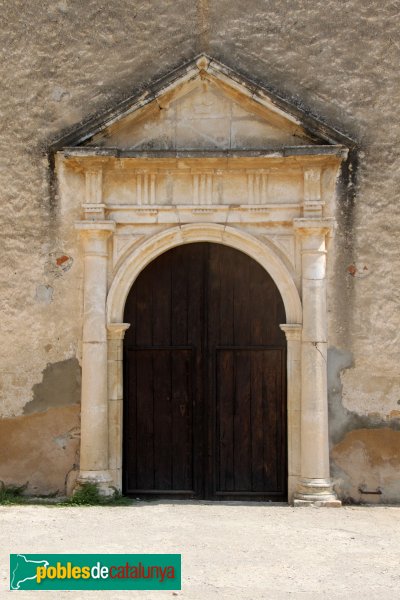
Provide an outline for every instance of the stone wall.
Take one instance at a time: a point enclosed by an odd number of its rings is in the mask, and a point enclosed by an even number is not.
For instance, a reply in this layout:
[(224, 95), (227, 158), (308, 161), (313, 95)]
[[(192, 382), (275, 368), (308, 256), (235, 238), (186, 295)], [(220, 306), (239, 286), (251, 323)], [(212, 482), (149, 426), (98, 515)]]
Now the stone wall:
[[(78, 204), (63, 207), (58, 196), (46, 149), (62, 133), (149, 85), (151, 81), (203, 51), (270, 88), (356, 140), (360, 151), (343, 178), (337, 217), (336, 255), (330, 266), (329, 303), (331, 347), (328, 360), (332, 466), (340, 497), (355, 501), (399, 502), (400, 424), (399, 328), (400, 253), (397, 233), (400, 217), (395, 197), (400, 183), (398, 138), (400, 131), (399, 75), (400, 41), (397, 4), (368, 1), (274, 1), (250, 0), (245, 4), (224, 0), (143, 2), (90, 0), (21, 1), (2, 3), (1, 115), (0, 152), (1, 225), (0, 302), (2, 321), (0, 364), (2, 450), (0, 454), (0, 479), (10, 483), (29, 483), (32, 492), (63, 492), (77, 459), (77, 423), (80, 368), (81, 288), (82, 272), (72, 223), (78, 216)], [(22, 458), (29, 454), (32, 467)]]

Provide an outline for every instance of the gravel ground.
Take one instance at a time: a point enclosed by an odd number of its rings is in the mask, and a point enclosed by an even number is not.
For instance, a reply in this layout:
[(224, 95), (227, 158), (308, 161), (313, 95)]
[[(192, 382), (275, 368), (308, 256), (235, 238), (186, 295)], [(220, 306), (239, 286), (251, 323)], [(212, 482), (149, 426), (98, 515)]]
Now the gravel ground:
[(177, 552), (182, 554), (182, 591), (124, 592), (15, 592), (19, 600), (27, 598), (65, 599), (157, 599), (176, 598), (201, 600), (216, 599), (223, 600), (338, 599), (387, 600), (400, 598), (400, 507), (348, 507), (340, 509), (295, 508), (260, 504), (240, 504), (139, 502), (131, 507), (84, 507), (0, 506), (0, 542), (1, 546), (0, 583), (0, 598), (9, 597), (9, 553), (143, 553)]

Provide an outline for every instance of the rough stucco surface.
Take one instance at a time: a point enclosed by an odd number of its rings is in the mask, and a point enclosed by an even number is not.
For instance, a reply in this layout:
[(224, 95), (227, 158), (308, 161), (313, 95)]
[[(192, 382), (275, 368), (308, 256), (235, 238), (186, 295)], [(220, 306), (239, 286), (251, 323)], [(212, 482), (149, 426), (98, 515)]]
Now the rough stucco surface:
[(72, 478), (76, 477), (77, 473), (76, 469), (79, 461), (79, 406), (75, 405), (61, 408), (52, 408), (44, 412), (32, 415), (0, 420), (0, 438), (7, 441), (0, 450), (1, 472), (1, 478), (5, 485), (27, 485), (27, 492), (34, 494), (53, 494), (57, 493), (64, 495), (69, 489)]
[[(65, 130), (144, 88), (149, 82), (203, 51), (287, 97), (323, 120), (353, 137), (360, 146), (354, 201), (342, 195), (337, 214), (336, 256), (330, 265), (329, 302), (329, 339), (332, 346), (353, 360), (328, 364), (338, 385), (331, 390), (332, 428), (337, 430), (334, 416), (340, 414), (341, 440), (359, 415), (364, 416), (363, 427), (398, 426), (400, 409), (399, 344), (400, 257), (398, 235), (400, 212), (397, 197), (400, 181), (398, 138), (400, 134), (400, 55), (399, 8), (397, 2), (329, 1), (248, 1), (245, 6), (228, 0), (190, 2), (181, 0), (154, 2), (74, 0), (0, 2), (2, 19), (0, 76), (1, 85), (0, 183), (2, 206), (1, 216), (0, 309), (2, 313), (0, 359), (1, 415), (6, 418), (22, 415), (48, 365), (79, 357), (81, 290), (82, 271), (77, 256), (76, 236), (71, 226), (77, 216), (76, 207), (60, 206), (56, 193), (51, 195), (46, 147)], [(350, 474), (353, 453), (336, 438), (333, 458), (344, 473)]]

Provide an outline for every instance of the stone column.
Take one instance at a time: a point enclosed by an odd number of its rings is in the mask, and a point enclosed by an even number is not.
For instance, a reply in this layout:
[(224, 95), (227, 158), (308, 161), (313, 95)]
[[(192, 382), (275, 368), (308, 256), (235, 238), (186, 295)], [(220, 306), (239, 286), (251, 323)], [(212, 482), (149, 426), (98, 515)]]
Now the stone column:
[(328, 423), (327, 388), (327, 319), (326, 296), (326, 237), (333, 230), (334, 218), (300, 218), (294, 220), (294, 225), (301, 239), (303, 320), (301, 362), (302, 371), (301, 428), (301, 464), (300, 481), (295, 497), (295, 505), (307, 505), (312, 504), (330, 506), (341, 506), (333, 491), (330, 475)]
[(80, 472), (77, 483), (91, 482), (96, 483), (103, 494), (111, 493), (112, 479), (109, 472), (108, 455), (108, 415), (106, 311), (108, 240), (115, 227), (115, 223), (108, 221), (83, 221), (76, 224), (76, 228), (80, 231), (83, 240), (84, 256), (84, 275), (83, 294), (84, 300), (83, 321), (82, 358), (81, 426)]
[(301, 377), (301, 342), (302, 324), (283, 324), (279, 327), (285, 332), (287, 341), (287, 419), (288, 441), (288, 499), (289, 503), (293, 503), (294, 496), (300, 476), (300, 442), (301, 436), (300, 432), (301, 420), (301, 389), (300, 385)]
[(123, 413), (123, 339), (126, 331), (130, 326), (130, 324), (124, 323), (112, 323), (107, 326), (108, 332), (108, 408), (109, 430), (109, 470), (113, 480), (113, 484), (118, 490), (122, 491), (122, 435)]

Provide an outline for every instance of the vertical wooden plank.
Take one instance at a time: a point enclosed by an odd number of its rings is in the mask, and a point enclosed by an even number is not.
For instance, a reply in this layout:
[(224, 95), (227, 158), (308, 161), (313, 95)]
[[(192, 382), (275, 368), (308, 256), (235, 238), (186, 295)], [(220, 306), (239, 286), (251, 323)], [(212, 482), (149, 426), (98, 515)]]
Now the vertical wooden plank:
[(187, 255), (187, 269), (186, 273), (187, 283), (187, 309), (188, 313), (187, 322), (188, 334), (187, 343), (196, 347), (201, 347), (203, 340), (204, 310), (205, 306), (204, 287), (204, 252), (206, 244), (188, 244), (185, 248)]
[(277, 440), (276, 436), (277, 430), (277, 399), (276, 376), (274, 371), (275, 361), (275, 351), (272, 350), (264, 352), (264, 359), (263, 363), (265, 388), (264, 411), (264, 432), (265, 430), (264, 445), (265, 490), (277, 490), (277, 466), (276, 462), (277, 452)]
[(153, 310), (152, 314), (153, 326), (153, 334), (152, 343), (154, 346), (167, 345), (171, 345), (171, 266), (174, 256), (170, 251), (160, 256), (155, 263), (155, 268), (153, 274), (154, 289), (153, 294)]
[(237, 253), (235, 257), (234, 286), (234, 344), (237, 346), (245, 346), (250, 344), (250, 313), (249, 309), (250, 299), (250, 291), (249, 287), (250, 281), (250, 271), (248, 261), (248, 257), (241, 253)]
[(150, 345), (152, 342), (152, 326), (153, 312), (152, 308), (153, 290), (153, 281), (152, 272), (146, 270), (139, 275), (137, 282), (130, 293), (126, 305), (124, 318), (126, 322), (131, 323), (131, 327), (127, 330), (125, 344), (130, 345)]
[(137, 466), (136, 462), (138, 457), (137, 438), (137, 390), (136, 373), (137, 361), (132, 357), (132, 353), (125, 352), (124, 357), (125, 363), (124, 368), (124, 383), (125, 387), (124, 394), (125, 398), (124, 403), (124, 423), (129, 423), (129, 427), (125, 428), (125, 432), (123, 437), (124, 457), (124, 485), (125, 491), (132, 490), (137, 488)]
[(250, 276), (249, 279), (250, 297), (248, 307), (250, 318), (251, 340), (251, 345), (285, 345), (285, 338), (283, 332), (279, 329), (279, 324), (286, 322), (285, 312), (283, 302), (278, 289), (269, 274), (258, 264), (253, 260), (248, 266)]
[(186, 246), (181, 246), (171, 251), (171, 341), (171, 345), (183, 345), (187, 344), (188, 338), (188, 282), (187, 275), (189, 266), (188, 261), (188, 256), (186, 250)]
[(234, 357), (232, 351), (222, 350), (217, 351), (217, 397), (216, 402), (217, 424), (217, 460), (216, 462), (218, 471), (216, 478), (218, 491), (234, 491), (234, 431), (233, 427), (234, 423), (233, 407), (234, 395)]
[(251, 375), (250, 379), (251, 391), (251, 466), (252, 476), (251, 491), (263, 491), (264, 479), (263, 444), (264, 433), (263, 426), (263, 387), (262, 383), (263, 375), (263, 350), (255, 350), (250, 352), (251, 364)]
[(277, 327), (274, 315), (274, 307), (270, 304), (275, 302), (274, 293), (275, 286), (270, 277), (260, 265), (253, 260), (249, 266), (250, 278), (249, 286), (250, 290), (250, 297), (248, 309), (250, 315), (251, 345), (269, 345), (274, 343), (271, 337), (271, 322), (273, 329)]
[(207, 434), (205, 442), (207, 450), (206, 457), (205, 478), (206, 482), (205, 491), (207, 497), (213, 497), (218, 486), (217, 478), (218, 474), (217, 460), (218, 452), (216, 402), (216, 359), (216, 349), (220, 336), (220, 301), (221, 295), (220, 286), (222, 265), (221, 258), (224, 247), (213, 244), (208, 244), (206, 258), (206, 293), (207, 303), (205, 311), (206, 322), (204, 328), (206, 356), (206, 389), (207, 399), (205, 417), (205, 427)]
[(192, 426), (191, 377), (191, 351), (185, 350), (178, 350), (171, 353), (172, 410), (172, 489), (179, 490), (193, 490), (193, 453)]
[(155, 489), (164, 490), (172, 490), (172, 401), (171, 397), (172, 393), (171, 388), (171, 351), (167, 350), (153, 350), (153, 379), (154, 401), (154, 485)]
[(250, 401), (250, 357), (248, 351), (235, 351), (234, 355), (235, 383), (235, 388), (234, 393), (235, 397), (234, 414), (234, 469), (235, 491), (247, 491), (251, 489), (251, 454), (250, 421), (251, 408)]
[(152, 355), (151, 351), (140, 350), (130, 353), (136, 363), (136, 396), (137, 414), (136, 445), (137, 489), (152, 489), (154, 486), (154, 450), (153, 446), (154, 432), (153, 380), (154, 375)]
[(267, 317), (268, 312), (267, 308), (264, 304), (264, 297), (263, 280), (260, 276), (258, 269), (255, 269), (252, 263), (250, 271), (249, 283), (250, 295), (248, 309), (250, 313), (250, 343), (253, 345), (261, 344), (265, 343), (265, 337), (263, 337), (263, 323)]
[(220, 321), (221, 299), (221, 270), (226, 267), (222, 263), (225, 255), (223, 246), (214, 244), (209, 244), (208, 266), (207, 301), (207, 315), (208, 319), (207, 336), (207, 346), (213, 354), (216, 345), (220, 344)]
[(287, 427), (286, 385), (283, 368), (285, 364), (286, 354), (284, 350), (276, 350), (276, 358), (274, 372), (275, 372), (276, 388), (277, 434), (276, 433), (277, 453), (276, 458), (277, 480), (277, 488), (287, 492)]
[(273, 345), (277, 336), (277, 331), (278, 325), (276, 322), (276, 295), (274, 286), (270, 284), (272, 281), (269, 275), (265, 278), (263, 296), (266, 308), (266, 317), (264, 321), (264, 334), (267, 345)]
[(206, 412), (206, 397), (207, 381), (206, 368), (207, 364), (204, 344), (206, 339), (204, 335), (206, 302), (205, 295), (205, 264), (207, 248), (207, 244), (199, 243), (197, 244), (190, 244), (186, 246), (189, 268), (187, 273), (188, 281), (188, 342), (193, 348), (194, 355), (192, 360), (193, 376), (192, 380), (193, 388), (193, 452), (194, 456), (193, 471), (194, 488), (197, 497), (204, 498), (205, 463), (207, 451), (205, 442), (206, 438), (205, 420)]
[(234, 254), (232, 254), (231, 249), (220, 246), (217, 247), (220, 248), (220, 263), (222, 263), (222, 271), (220, 268), (220, 297), (219, 310), (220, 334), (217, 345), (234, 345), (234, 295), (235, 279), (234, 275), (236, 267)]

